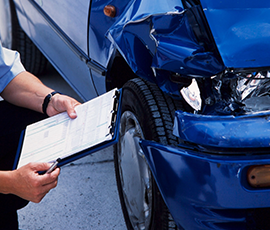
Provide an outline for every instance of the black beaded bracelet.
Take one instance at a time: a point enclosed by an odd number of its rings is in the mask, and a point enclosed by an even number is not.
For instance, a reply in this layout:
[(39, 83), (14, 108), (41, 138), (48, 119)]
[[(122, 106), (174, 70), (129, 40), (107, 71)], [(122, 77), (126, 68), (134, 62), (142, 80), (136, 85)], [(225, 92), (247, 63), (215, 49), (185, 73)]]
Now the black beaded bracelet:
[(46, 113), (48, 105), (51, 99), (54, 95), (58, 93), (58, 94), (62, 94), (61, 93), (57, 91), (54, 91), (52, 92), (45, 97), (42, 105), (42, 109), (44, 114), (48, 116), (47, 111)]

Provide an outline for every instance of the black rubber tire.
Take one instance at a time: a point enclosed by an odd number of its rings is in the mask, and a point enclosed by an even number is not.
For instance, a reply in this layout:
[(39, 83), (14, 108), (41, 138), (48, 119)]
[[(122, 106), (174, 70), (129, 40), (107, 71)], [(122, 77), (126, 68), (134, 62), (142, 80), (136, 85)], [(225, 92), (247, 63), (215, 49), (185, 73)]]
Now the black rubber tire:
[(11, 14), (12, 22), (12, 49), (18, 51), (20, 54), (21, 60), (26, 70), (30, 72), (35, 75), (41, 74), (46, 68), (47, 66), (47, 60), (45, 57), (30, 39), (20, 26), (18, 21), (17, 16), (15, 9), (14, 2), (11, 0), (10, 3)]
[[(181, 109), (182, 105), (181, 101), (177, 101), (165, 95), (156, 85), (138, 78), (136, 78), (127, 82), (123, 87), (122, 115), (126, 111), (130, 111), (135, 115), (141, 126), (145, 139), (155, 141), (167, 145), (177, 145), (179, 140), (172, 134), (174, 113), (176, 109)], [(166, 206), (154, 180), (151, 176), (153, 185), (152, 194), (152, 208), (150, 228), (145, 230), (173, 230), (178, 229), (173, 220)], [(130, 230), (134, 229), (130, 221), (123, 195), (123, 191), (120, 176), (118, 160), (118, 145), (115, 145), (114, 150), (114, 160), (118, 190), (122, 208), (127, 228)]]

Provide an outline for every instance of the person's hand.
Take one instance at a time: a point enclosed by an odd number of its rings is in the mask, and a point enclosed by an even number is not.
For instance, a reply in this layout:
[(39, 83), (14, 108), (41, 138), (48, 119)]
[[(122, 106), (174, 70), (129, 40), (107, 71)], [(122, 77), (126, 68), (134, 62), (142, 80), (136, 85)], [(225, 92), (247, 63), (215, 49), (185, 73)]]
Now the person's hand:
[(81, 103), (78, 102), (78, 101), (68, 96), (59, 94), (55, 94), (51, 99), (51, 100), (48, 105), (47, 110), (47, 114), (50, 116), (52, 116), (65, 111), (68, 113), (69, 117), (73, 119), (77, 117), (76, 113), (74, 108)]
[(48, 170), (52, 164), (46, 163), (30, 163), (16, 170), (12, 171), (12, 178), (11, 182), (13, 191), (10, 192), (26, 200), (34, 202), (39, 203), (48, 192), (53, 188), (57, 186), (58, 177), (60, 173), (60, 169), (56, 168), (55, 170), (50, 173), (42, 175), (39, 175), (38, 172)]

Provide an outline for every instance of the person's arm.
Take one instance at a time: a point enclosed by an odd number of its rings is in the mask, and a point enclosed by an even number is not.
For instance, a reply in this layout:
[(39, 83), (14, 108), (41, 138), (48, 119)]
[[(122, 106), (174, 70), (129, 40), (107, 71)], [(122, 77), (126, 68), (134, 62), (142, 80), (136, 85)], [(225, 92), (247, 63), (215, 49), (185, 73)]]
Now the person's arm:
[[(34, 202), (40, 202), (45, 195), (53, 188), (57, 185), (57, 179), (60, 171), (59, 167), (49, 174), (39, 175), (37, 171), (47, 171), (51, 165), (47, 163), (30, 163), (16, 170), (10, 171), (0, 171), (0, 193), (7, 194), (14, 194), (24, 199)], [(10, 81), (1, 94), (2, 97), (9, 102), (16, 105), (34, 110), (42, 113), (42, 105), (46, 96), (54, 90), (46, 86), (36, 77), (28, 72), (23, 71)], [(71, 118), (76, 118), (76, 113), (74, 109), (76, 105), (81, 104), (73, 98), (63, 95), (55, 94), (49, 103), (46, 111), (49, 116), (52, 116), (61, 112), (67, 111), (67, 112)]]
[(42, 199), (52, 188), (56, 187), (58, 178), (60, 171), (58, 167), (52, 172), (48, 174), (40, 175), (39, 176), (38, 171), (45, 171), (49, 169), (50, 165), (49, 163), (31, 163), (16, 170), (12, 171), (0, 171), (0, 193), (7, 194), (13, 194), (18, 196), (26, 200), (34, 202), (39, 203)]
[[(42, 106), (44, 99), (47, 95), (53, 91), (52, 89), (44, 85), (40, 80), (30, 73), (26, 71), (20, 73), (13, 79), (9, 83), (2, 92), (1, 95), (5, 100), (15, 105), (31, 109), (42, 113)], [(64, 95), (56, 94), (52, 98), (48, 105), (47, 110), (47, 115), (52, 116), (61, 112), (67, 111), (67, 112), (71, 118), (75, 118), (76, 114), (74, 108), (80, 103), (74, 99), (70, 97)]]

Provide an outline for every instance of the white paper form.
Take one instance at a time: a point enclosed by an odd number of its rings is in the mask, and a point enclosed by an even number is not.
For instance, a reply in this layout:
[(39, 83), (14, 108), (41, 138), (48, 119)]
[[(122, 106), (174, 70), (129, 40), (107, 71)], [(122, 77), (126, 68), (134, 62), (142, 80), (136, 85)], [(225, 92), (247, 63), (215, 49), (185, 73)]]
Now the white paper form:
[(91, 147), (112, 138), (110, 131), (111, 121), (114, 104), (114, 100), (113, 98), (117, 89), (114, 89), (96, 98), (76, 107), (77, 119), (70, 119), (66, 112), (57, 115), (27, 126), (21, 153), (17, 169), (18, 168), (30, 162), (52, 162), (59, 158), (63, 158)]

